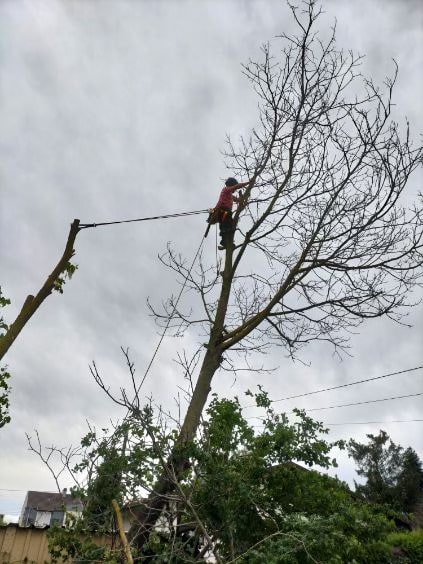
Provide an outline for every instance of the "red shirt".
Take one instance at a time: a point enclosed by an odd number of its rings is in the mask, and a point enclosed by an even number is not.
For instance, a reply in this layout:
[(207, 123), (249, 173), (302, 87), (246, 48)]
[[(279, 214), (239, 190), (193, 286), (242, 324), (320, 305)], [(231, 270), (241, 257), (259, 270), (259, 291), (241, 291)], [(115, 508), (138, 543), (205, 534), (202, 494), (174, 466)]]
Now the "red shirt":
[(223, 209), (221, 208), (232, 210), (233, 204), (233, 193), (230, 187), (225, 186), (222, 190), (218, 201), (215, 207), (218, 208)]

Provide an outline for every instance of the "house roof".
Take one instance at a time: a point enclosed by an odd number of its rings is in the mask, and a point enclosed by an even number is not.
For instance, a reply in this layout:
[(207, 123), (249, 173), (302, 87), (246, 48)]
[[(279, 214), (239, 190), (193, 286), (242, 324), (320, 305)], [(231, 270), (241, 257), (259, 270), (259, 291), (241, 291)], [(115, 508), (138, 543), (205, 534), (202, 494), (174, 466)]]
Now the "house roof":
[(26, 501), (25, 507), (33, 508), (38, 510), (47, 511), (58, 511), (63, 509), (63, 506), (68, 507), (77, 505), (82, 506), (82, 501), (78, 498), (76, 498), (69, 494), (50, 492), (28, 491)]

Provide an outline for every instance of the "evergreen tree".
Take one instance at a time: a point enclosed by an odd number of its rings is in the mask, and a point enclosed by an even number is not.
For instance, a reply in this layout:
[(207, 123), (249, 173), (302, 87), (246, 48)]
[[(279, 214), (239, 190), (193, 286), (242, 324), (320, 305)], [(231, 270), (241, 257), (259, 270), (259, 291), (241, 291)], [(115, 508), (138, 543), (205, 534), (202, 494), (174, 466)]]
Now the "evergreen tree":
[(357, 465), (357, 474), (366, 480), (364, 484), (355, 483), (357, 493), (367, 500), (373, 503), (388, 504), (401, 511), (412, 511), (423, 485), (423, 477), (422, 464), (416, 452), (410, 447), (406, 449), (394, 443), (385, 431), (381, 430), (378, 435), (368, 434), (369, 443), (363, 444), (350, 439), (348, 446), (349, 455), (354, 459)]
[(398, 479), (397, 490), (398, 498), (406, 511), (413, 511), (415, 505), (420, 493), (423, 489), (423, 470), (422, 463), (417, 454), (410, 446), (405, 451), (402, 458), (402, 469)]

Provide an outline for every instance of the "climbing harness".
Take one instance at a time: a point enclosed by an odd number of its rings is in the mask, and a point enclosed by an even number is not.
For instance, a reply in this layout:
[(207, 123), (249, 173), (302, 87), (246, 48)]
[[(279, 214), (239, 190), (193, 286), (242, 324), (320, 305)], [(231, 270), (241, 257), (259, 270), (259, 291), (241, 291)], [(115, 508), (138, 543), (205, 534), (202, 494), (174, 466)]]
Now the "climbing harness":
[(219, 212), (218, 208), (212, 208), (208, 210), (209, 214), (206, 221), (207, 221), (208, 225), (205, 233), (204, 238), (206, 238), (209, 232), (211, 225), (216, 224), (218, 223), (219, 219)]

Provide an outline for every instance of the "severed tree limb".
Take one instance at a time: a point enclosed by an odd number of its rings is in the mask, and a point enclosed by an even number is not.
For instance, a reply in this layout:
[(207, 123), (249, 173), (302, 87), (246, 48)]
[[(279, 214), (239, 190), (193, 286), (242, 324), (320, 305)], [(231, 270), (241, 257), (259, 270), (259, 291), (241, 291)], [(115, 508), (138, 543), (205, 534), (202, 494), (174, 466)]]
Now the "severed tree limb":
[(112, 501), (112, 505), (116, 516), (116, 520), (120, 537), (124, 550), (126, 560), (129, 564), (133, 564), (133, 560), (129, 544), (124, 530), (123, 521), (120, 509), (118, 504), (114, 498)]
[(67, 266), (74, 253), (74, 243), (80, 228), (80, 220), (75, 218), (71, 225), (64, 252), (61, 258), (39, 291), (35, 296), (29, 294), (24, 303), (20, 312), (13, 323), (9, 327), (7, 331), (0, 339), (0, 360), (3, 358), (23, 328), (44, 301), (52, 292), (61, 274), (66, 271)]

